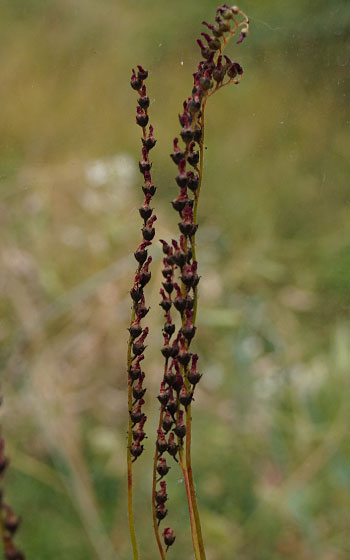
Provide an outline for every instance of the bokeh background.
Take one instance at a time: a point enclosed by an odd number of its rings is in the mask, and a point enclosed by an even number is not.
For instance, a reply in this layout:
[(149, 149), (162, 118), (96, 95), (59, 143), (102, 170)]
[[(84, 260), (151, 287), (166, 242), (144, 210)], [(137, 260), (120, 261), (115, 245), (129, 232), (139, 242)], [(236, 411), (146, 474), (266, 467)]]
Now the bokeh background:
[[(139, 62), (150, 70), (151, 117), (159, 143), (153, 153), (158, 237), (169, 239), (175, 235), (177, 218), (168, 203), (176, 194), (175, 169), (169, 158), (173, 138), (179, 131), (177, 114), (190, 89), (199, 54), (196, 42), (203, 18), (212, 22), (217, 4), (212, 0), (2, 0), (0, 24), (0, 121), (1, 309), (2, 431), (12, 463), (5, 480), (6, 496), (23, 519), (18, 541), (29, 557), (38, 560), (129, 560), (131, 556), (127, 532), (125, 478), (126, 387), (125, 364), (130, 285), (135, 266), (132, 254), (140, 240), (138, 208), (142, 199), (137, 164), (140, 152), (140, 131), (135, 124), (136, 95), (129, 86), (130, 68)], [(201, 278), (197, 346), (203, 375), (194, 406), (193, 460), (208, 560), (348, 560), (350, 556), (349, 332), (350, 270), (349, 117), (348, 102), (350, 4), (345, 0), (325, 1), (245, 0), (241, 6), (251, 17), (251, 35), (241, 46), (231, 45), (227, 52), (245, 68), (242, 84), (221, 90), (208, 104), (205, 177), (200, 205), (198, 244)], [(157, 558), (150, 517), (150, 469), (158, 407), (155, 399), (162, 370), (159, 295), (161, 251), (155, 242), (152, 286), (148, 289), (150, 344), (147, 354), (149, 437), (144, 455), (136, 465), (136, 517), (144, 560)], [(178, 539), (168, 558), (192, 558), (184, 485), (175, 464), (169, 477), (169, 524), (175, 529)]]

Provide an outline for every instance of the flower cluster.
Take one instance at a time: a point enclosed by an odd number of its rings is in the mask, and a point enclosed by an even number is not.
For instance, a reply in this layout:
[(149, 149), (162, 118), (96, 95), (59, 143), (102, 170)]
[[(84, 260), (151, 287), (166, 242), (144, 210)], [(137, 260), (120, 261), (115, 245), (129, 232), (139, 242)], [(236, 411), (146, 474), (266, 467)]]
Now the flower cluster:
[[(20, 520), (14, 513), (11, 507), (3, 501), (3, 492), (0, 488), (0, 523), (4, 552), (4, 558), (7, 560), (24, 560), (25, 556), (23, 554), (14, 544), (13, 540), (19, 526)], [(0, 436), (0, 478), (3, 477), (10, 461), (8, 459), (5, 455), (5, 448), (4, 439)]]
[[(248, 33), (248, 19), (237, 7), (230, 7), (225, 4), (218, 8), (214, 24), (203, 22), (212, 34), (201, 33), (206, 43), (201, 39), (197, 41), (201, 51), (202, 58), (193, 77), (193, 88), (190, 96), (184, 101), (182, 112), (179, 117), (181, 128), (179, 136), (173, 140), (173, 152), (169, 155), (177, 168), (176, 182), (180, 191), (172, 202), (172, 206), (179, 215), (178, 225), (180, 232), (179, 240), (172, 239), (171, 243), (161, 240), (164, 258), (162, 272), (164, 279), (160, 293), (162, 297), (160, 304), (165, 313), (163, 332), (164, 342), (161, 351), (165, 359), (164, 371), (158, 398), (161, 405), (160, 419), (156, 444), (160, 487), (154, 494), (154, 506), (158, 523), (167, 515), (168, 511), (165, 506), (167, 498), (165, 482), (161, 479), (170, 471), (163, 454), (167, 452), (178, 463), (186, 434), (188, 424), (184, 419), (192, 400), (196, 386), (202, 377), (197, 367), (198, 356), (189, 350), (196, 332), (195, 319), (197, 300), (197, 287), (199, 280), (195, 255), (195, 236), (198, 226), (195, 219), (197, 205), (202, 176), (201, 161), (203, 146), (203, 113), (207, 98), (220, 88), (230, 83), (238, 83), (243, 73), (240, 63), (232, 62), (228, 55), (223, 55), (223, 49), (228, 39), (241, 29), (237, 43), (241, 43)], [(162, 534), (165, 544), (168, 548), (175, 540), (173, 531), (167, 527)], [(172, 315), (173, 308), (178, 312), (180, 326), (176, 333), (175, 321)], [(239, 14), (244, 16), (244, 23), (238, 23), (235, 16)]]
[(128, 381), (129, 387), (129, 412), (131, 424), (132, 436), (129, 449), (134, 461), (140, 456), (144, 448), (142, 443), (145, 437), (144, 425), (147, 418), (142, 411), (142, 407), (146, 390), (143, 386), (145, 375), (141, 368), (140, 362), (144, 359), (145, 341), (149, 331), (148, 327), (142, 328), (141, 322), (148, 312), (145, 301), (144, 289), (152, 277), (149, 268), (152, 259), (147, 253), (155, 234), (154, 223), (157, 219), (150, 205), (156, 190), (151, 177), (151, 164), (149, 158), (149, 153), (156, 143), (153, 133), (152, 125), (147, 126), (149, 122), (148, 109), (150, 102), (144, 82), (149, 73), (139, 65), (138, 71), (132, 70), (131, 87), (139, 93), (136, 117), (136, 122), (142, 129), (142, 157), (139, 163), (140, 172), (144, 178), (142, 188), (145, 198), (139, 210), (140, 215), (143, 221), (142, 234), (142, 241), (134, 253), (138, 266), (130, 294), (133, 304), (132, 318), (129, 331)]

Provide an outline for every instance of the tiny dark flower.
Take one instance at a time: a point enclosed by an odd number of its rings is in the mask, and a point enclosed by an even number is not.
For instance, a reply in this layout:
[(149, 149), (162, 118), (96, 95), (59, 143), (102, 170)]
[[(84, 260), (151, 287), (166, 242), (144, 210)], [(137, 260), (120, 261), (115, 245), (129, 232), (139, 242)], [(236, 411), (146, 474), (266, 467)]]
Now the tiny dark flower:
[(153, 135), (153, 132), (154, 130), (152, 125), (150, 125), (149, 128), (149, 132), (147, 137), (145, 138), (141, 138), (143, 146), (149, 151), (155, 146), (157, 141), (156, 140)]
[(146, 241), (150, 241), (154, 238), (155, 232), (155, 228), (154, 230), (153, 224), (157, 219), (158, 218), (154, 215), (150, 217), (146, 224), (142, 229), (142, 233), (143, 237)]
[(157, 471), (161, 478), (165, 476), (169, 471), (171, 467), (168, 466), (164, 457), (159, 457), (158, 461), (157, 470)]
[(179, 400), (181, 404), (187, 408), (187, 406), (191, 403), (192, 399), (192, 393), (188, 392), (186, 387), (184, 383), (183, 386), (181, 388), (179, 395)]
[(162, 504), (157, 505), (156, 510), (156, 516), (158, 520), (158, 525), (160, 521), (165, 518), (168, 512), (168, 511), (165, 506), (164, 503), (160, 503)]
[(168, 448), (167, 450), (170, 455), (174, 458), (176, 459), (176, 457), (179, 447), (175, 441), (174, 433), (170, 433), (168, 440)]
[(146, 91), (146, 87), (143, 85), (141, 89), (141, 95), (138, 101), (139, 106), (143, 109), (147, 109), (149, 107), (150, 101), (148, 96), (147, 95)]
[(171, 387), (168, 391), (168, 396), (167, 409), (171, 414), (174, 417), (175, 414), (178, 409), (179, 405), (175, 397), (174, 396), (172, 388)]
[(186, 154), (182, 151), (180, 149), (178, 145), (178, 138), (175, 138), (173, 142), (174, 144), (174, 151), (170, 156), (176, 165), (178, 165), (181, 160), (184, 159), (185, 155)]
[(147, 250), (145, 248), (152, 244), (151, 243), (150, 241), (143, 241), (139, 246), (134, 254), (136, 260), (142, 265), (146, 260), (148, 256)]
[(181, 409), (179, 412), (179, 417), (176, 425), (174, 429), (175, 434), (181, 439), (182, 439), (185, 437), (186, 433), (186, 425), (184, 424), (183, 417), (183, 412)]
[(141, 410), (141, 406), (146, 402), (142, 399), (141, 398), (130, 412), (130, 416), (134, 426), (142, 420), (144, 416), (143, 412)]
[(157, 397), (157, 398), (163, 407), (164, 406), (168, 403), (169, 398), (169, 394), (166, 388), (165, 387), (165, 381), (163, 381), (161, 382), (160, 391)]
[(161, 430), (157, 430), (158, 435), (156, 443), (156, 446), (159, 453), (161, 455), (166, 451), (168, 446), (167, 441), (166, 441), (164, 432)]
[(148, 71), (144, 69), (141, 65), (137, 65), (138, 71), (138, 78), (143, 81), (148, 78)]
[(202, 376), (198, 371), (197, 367), (198, 355), (194, 354), (192, 358), (192, 363), (191, 368), (188, 373), (188, 379), (191, 384), (195, 386), (200, 380)]
[(148, 151), (146, 147), (144, 146), (143, 145), (142, 152), (143, 157), (142, 159), (139, 163), (139, 168), (141, 173), (149, 172), (152, 166), (148, 158)]
[(166, 502), (168, 498), (166, 488), (166, 482), (164, 481), (162, 482), (160, 482), (161, 489), (157, 491), (155, 495), (155, 499), (157, 504), (161, 504)]
[(160, 294), (161, 294), (163, 299), (162, 300), (159, 305), (167, 312), (169, 311), (172, 305), (172, 303), (171, 299), (167, 296), (166, 295), (163, 289), (160, 290)]
[(172, 529), (168, 528), (164, 529), (164, 530), (162, 534), (164, 541), (165, 545), (168, 547), (172, 546), (176, 538), (174, 535), (174, 531)]
[(140, 90), (142, 86), (142, 81), (136, 74), (134, 69), (132, 69), (132, 74), (130, 83), (131, 87), (135, 90)]
[(169, 411), (167, 410), (164, 415), (163, 421), (162, 423), (162, 427), (167, 434), (172, 427), (173, 423), (173, 419)]

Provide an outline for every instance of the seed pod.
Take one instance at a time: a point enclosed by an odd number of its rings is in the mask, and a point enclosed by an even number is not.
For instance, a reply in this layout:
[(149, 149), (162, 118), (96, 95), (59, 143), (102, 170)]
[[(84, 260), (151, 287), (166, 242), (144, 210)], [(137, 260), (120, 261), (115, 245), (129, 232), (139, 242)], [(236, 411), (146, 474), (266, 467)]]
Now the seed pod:
[(184, 348), (181, 348), (177, 357), (177, 358), (181, 365), (186, 366), (187, 366), (191, 358), (192, 354), (186, 350), (185, 346)]
[(164, 541), (164, 542), (168, 549), (168, 547), (172, 546), (176, 538), (174, 535), (174, 531), (172, 529), (168, 528), (165, 528), (162, 534)]
[(148, 159), (148, 152), (146, 147), (144, 146), (143, 145), (142, 152), (143, 157), (141, 161), (139, 161), (139, 168), (141, 173), (143, 174), (150, 171), (150, 170), (152, 166)]
[(168, 399), (167, 405), (167, 409), (173, 417), (178, 409), (179, 406), (177, 400), (174, 398), (172, 389), (169, 390), (170, 395)]
[(196, 232), (198, 228), (198, 224), (189, 223), (184, 221), (185, 222), (179, 222), (178, 225), (181, 233), (185, 235), (187, 237), (192, 237)]
[(161, 504), (166, 502), (168, 498), (166, 490), (166, 482), (164, 481), (162, 482), (160, 482), (161, 489), (157, 491), (155, 495), (155, 499), (157, 504)]
[[(194, 167), (198, 164), (199, 160), (199, 151), (192, 151), (189, 154), (187, 159), (188, 163)], [(193, 148), (191, 149), (193, 150)]]
[(188, 323), (182, 327), (181, 331), (186, 340), (190, 342), (194, 336), (196, 331), (196, 327), (192, 324), (190, 323)]
[(176, 460), (176, 457), (179, 447), (176, 443), (174, 433), (172, 433), (174, 432), (170, 433), (168, 440), (168, 448), (167, 450), (170, 455)]
[(141, 406), (143, 405), (145, 401), (142, 399), (140, 399), (133, 409), (130, 412), (130, 416), (133, 423), (135, 425), (138, 423), (143, 419), (144, 415), (141, 410)]
[(132, 69), (132, 74), (130, 83), (131, 87), (135, 90), (140, 90), (142, 86), (142, 81), (136, 74), (134, 69)]
[(193, 192), (195, 192), (197, 189), (199, 185), (199, 176), (195, 174), (191, 171), (187, 172), (188, 183), (187, 184), (188, 188)]
[(193, 206), (193, 200), (191, 200), (188, 196), (186, 188), (185, 188), (181, 190), (180, 194), (177, 198), (172, 201), (172, 205), (174, 209), (175, 210), (181, 213), (187, 205), (191, 207)]
[(173, 424), (173, 420), (171, 415), (169, 411), (167, 410), (165, 413), (162, 424), (162, 427), (166, 433), (171, 429)]
[(159, 457), (158, 460), (157, 471), (161, 476), (162, 477), (166, 475), (169, 471), (171, 467), (168, 466), (164, 457)]
[(174, 429), (175, 434), (181, 439), (182, 439), (185, 437), (186, 433), (186, 427), (183, 420), (183, 412), (181, 409), (179, 412), (179, 417), (176, 425)]
[(160, 455), (164, 453), (167, 449), (168, 446), (167, 441), (166, 441), (164, 432), (161, 430), (157, 430), (158, 435), (157, 439), (156, 444), (157, 449)]
[(138, 71), (138, 76), (143, 82), (148, 76), (148, 71), (144, 69), (141, 65), (137, 65)]
[(136, 401), (141, 399), (144, 396), (147, 389), (142, 387), (142, 385), (145, 375), (144, 373), (141, 373), (141, 375), (139, 378), (138, 384), (133, 386), (133, 396)]
[(139, 126), (143, 128), (147, 125), (149, 121), (149, 117), (148, 116), (141, 107), (137, 107), (137, 110), (136, 121)]
[(164, 457), (159, 457), (158, 461), (157, 470), (157, 471), (161, 478), (165, 476), (169, 471), (171, 467), (168, 466)]
[(149, 204), (151, 197), (149, 194), (148, 196), (143, 204), (139, 209), (140, 217), (146, 221), (151, 217), (153, 210), (154, 209), (150, 208)]
[(210, 49), (204, 45), (201, 39), (197, 39), (197, 42), (201, 50), (201, 54), (204, 59), (208, 59), (210, 57), (211, 53)]
[(148, 241), (143, 241), (139, 246), (134, 254), (136, 260), (142, 265), (143, 265), (146, 260), (148, 256), (148, 254), (146, 248), (147, 247), (152, 244)]
[(159, 522), (167, 516), (168, 511), (163, 503), (160, 504), (156, 506), (156, 516), (159, 521)]
[(165, 259), (163, 259), (164, 266), (165, 266), (162, 271), (162, 274), (165, 279), (169, 276), (171, 277), (173, 273), (172, 267), (169, 267)]
[(213, 87), (213, 83), (209, 76), (204, 76), (200, 78), (200, 86), (202, 90), (206, 91), (212, 88)]
[(130, 291), (131, 298), (136, 302), (136, 303), (140, 301), (143, 295), (143, 292), (141, 288), (136, 286), (134, 286)]
[(142, 454), (144, 447), (140, 442), (139, 439), (132, 444), (130, 448), (130, 452), (131, 454), (134, 458), (133, 462)]
[(183, 386), (181, 388), (179, 395), (179, 400), (182, 405), (187, 409), (187, 406), (191, 403), (192, 399), (192, 393), (190, 393), (188, 392), (186, 387), (184, 383)]
[(162, 406), (164, 406), (168, 403), (169, 399), (169, 394), (167, 390), (165, 388), (165, 382), (163, 381), (161, 382), (160, 391), (157, 397)]
[(179, 168), (179, 173), (176, 178), (176, 181), (179, 187), (184, 188), (187, 186), (188, 179), (185, 171), (186, 165), (186, 161), (187, 160), (184, 159), (180, 160), (178, 168)]
[[(164, 380), (170, 387), (173, 386), (176, 380), (176, 371), (175, 373), (172, 369), (168, 369), (164, 374)], [(170, 353), (169, 356), (164, 356), (167, 358), (171, 357), (170, 356)]]
[(178, 283), (174, 283), (174, 286), (177, 292), (177, 294), (173, 302), (176, 309), (181, 313), (183, 313), (186, 308), (186, 299), (182, 294), (180, 288), (177, 284)]
[(166, 295), (163, 289), (160, 290), (160, 294), (161, 294), (163, 299), (162, 300), (159, 305), (163, 308), (165, 312), (168, 312), (170, 309), (172, 305), (172, 303), (171, 299), (167, 296)]
[(137, 304), (136, 309), (137, 314), (139, 315), (141, 319), (145, 317), (149, 311), (149, 307), (148, 309), (145, 305), (145, 300), (144, 296), (143, 296), (140, 303)]
[(147, 96), (146, 89), (146, 88), (144, 84), (141, 89), (141, 95), (138, 101), (139, 106), (143, 109), (147, 109), (149, 107), (150, 103), (149, 97)]
[(185, 158), (185, 153), (182, 151), (180, 149), (178, 145), (178, 138), (174, 138), (173, 145), (174, 143), (174, 151), (170, 156), (176, 165), (178, 165), (181, 160)]
[(164, 326), (164, 331), (169, 337), (173, 335), (175, 331), (175, 324), (170, 323), (165, 325)]
[(192, 366), (188, 373), (188, 379), (191, 384), (195, 386), (200, 380), (202, 376), (203, 375), (198, 372), (197, 367), (198, 355), (194, 354), (192, 358)]
[(169, 274), (166, 280), (167, 281), (162, 283), (162, 284), (164, 288), (167, 293), (171, 294), (174, 288), (174, 285), (172, 281), (172, 276)]

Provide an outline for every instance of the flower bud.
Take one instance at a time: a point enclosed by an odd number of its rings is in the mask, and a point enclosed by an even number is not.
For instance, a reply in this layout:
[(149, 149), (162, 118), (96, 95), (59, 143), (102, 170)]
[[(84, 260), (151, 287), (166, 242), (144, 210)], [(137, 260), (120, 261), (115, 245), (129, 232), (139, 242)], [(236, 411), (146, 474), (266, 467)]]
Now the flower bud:
[(179, 395), (179, 400), (182, 405), (187, 409), (187, 406), (191, 403), (192, 399), (192, 393), (190, 393), (188, 392), (186, 387), (184, 383), (183, 386), (181, 388)]
[(185, 154), (183, 151), (182, 152), (178, 146), (178, 138), (175, 138), (173, 142), (174, 144), (174, 151), (170, 156), (176, 165), (178, 165), (183, 158), (184, 160)]
[(169, 471), (171, 467), (168, 466), (164, 457), (159, 457), (158, 461), (157, 470), (157, 471), (161, 478), (166, 475)]
[(169, 399), (169, 394), (167, 390), (165, 388), (165, 382), (163, 381), (161, 382), (160, 391), (157, 397), (162, 406), (165, 406), (167, 403)]
[(143, 128), (147, 125), (149, 121), (149, 117), (148, 116), (141, 107), (137, 107), (137, 110), (136, 121), (139, 126)]
[(171, 415), (169, 411), (167, 410), (165, 413), (162, 424), (162, 427), (166, 433), (171, 429), (173, 424), (173, 420)]
[(134, 69), (132, 69), (132, 74), (130, 83), (131, 87), (135, 90), (140, 90), (142, 86), (142, 81), (136, 74)]
[(166, 546), (169, 547), (173, 544), (176, 538), (174, 535), (174, 531), (172, 529), (168, 528), (167, 528), (163, 531), (162, 535)]
[(166, 441), (164, 432), (161, 430), (157, 430), (158, 435), (157, 439), (156, 444), (157, 449), (160, 455), (164, 453), (167, 449), (168, 446), (167, 441)]
[(144, 69), (141, 65), (137, 65), (138, 70), (138, 78), (143, 81), (148, 78), (148, 71)]
[(163, 308), (165, 312), (168, 312), (170, 309), (172, 305), (172, 302), (170, 298), (166, 296), (164, 291), (162, 288), (160, 291), (160, 295), (161, 294), (163, 299), (162, 300), (159, 305)]
[(173, 417), (175, 417), (174, 416), (178, 409), (179, 405), (173, 394), (172, 388), (170, 391), (170, 394), (167, 405), (167, 409)]
[(134, 458), (133, 462), (142, 454), (144, 447), (140, 442), (139, 439), (132, 444), (130, 448), (130, 452), (131, 454)]
[(136, 260), (142, 265), (146, 261), (148, 254), (146, 248), (147, 247), (152, 244), (148, 241), (143, 241), (139, 246), (134, 254)]
[(167, 450), (170, 455), (175, 458), (177, 458), (176, 457), (179, 447), (176, 443), (175, 440), (174, 433), (170, 433), (168, 440), (168, 448)]
[(186, 427), (183, 420), (183, 412), (181, 409), (179, 412), (179, 417), (176, 425), (174, 429), (175, 434), (181, 439), (182, 439), (185, 437), (186, 433)]
[(159, 521), (159, 522), (167, 516), (168, 511), (163, 503), (160, 504), (156, 506), (156, 516)]
[(162, 482), (160, 482), (161, 489), (157, 491), (155, 495), (155, 499), (157, 504), (161, 504), (166, 502), (168, 498), (166, 490), (166, 482), (164, 481)]

